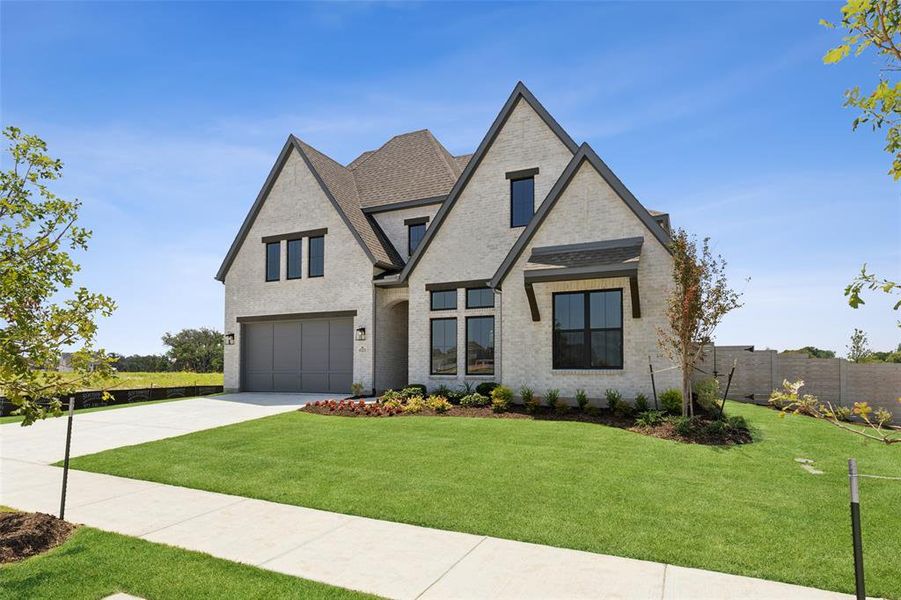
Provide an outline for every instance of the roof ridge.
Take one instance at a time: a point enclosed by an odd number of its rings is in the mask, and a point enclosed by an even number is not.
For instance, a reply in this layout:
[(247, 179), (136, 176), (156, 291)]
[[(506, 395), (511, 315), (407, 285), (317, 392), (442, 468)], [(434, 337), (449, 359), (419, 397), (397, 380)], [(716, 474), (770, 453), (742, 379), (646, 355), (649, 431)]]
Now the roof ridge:
[(353, 171), (349, 169), (333, 158), (304, 141), (295, 135), (291, 134), (301, 146), (314, 152), (328, 160), (348, 175), (350, 176), (350, 180), (353, 184), (354, 196), (358, 207), (362, 208), (358, 186)]
[(453, 158), (447, 150), (429, 129), (424, 130), (429, 138), (433, 143), (432, 146), (433, 150), (437, 153), (442, 162), (446, 165), (451, 176), (454, 182), (459, 178), (462, 171), (455, 168), (448, 159), (448, 157)]
[(373, 156), (388, 145), (389, 143), (398, 138), (404, 136), (425, 131), (431, 133), (427, 128), (420, 129), (394, 135), (377, 148), (373, 150), (365, 151), (359, 155), (361, 156), (367, 152), (370, 153), (358, 163), (354, 167), (351, 171), (355, 171), (358, 167), (366, 162)]

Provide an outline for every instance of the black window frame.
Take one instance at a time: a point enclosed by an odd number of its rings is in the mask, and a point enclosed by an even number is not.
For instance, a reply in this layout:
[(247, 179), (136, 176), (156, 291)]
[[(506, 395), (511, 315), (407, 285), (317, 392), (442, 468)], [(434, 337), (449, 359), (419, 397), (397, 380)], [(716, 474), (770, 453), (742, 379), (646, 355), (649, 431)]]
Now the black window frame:
[[(452, 289), (432, 290), (430, 292), (430, 311), (442, 311), (457, 310), (458, 302), (457, 288)], [(454, 299), (453, 306), (439, 308), (435, 308), (435, 294), (451, 294)]]
[[(494, 315), (480, 315), (478, 316), (468, 316), (465, 320), (465, 346), (466, 350), (465, 365), (465, 374), (468, 376), (495, 376), (495, 364), (494, 360), (496, 352), (495, 325), (495, 319)], [(470, 335), (469, 326), (471, 321), (476, 320), (488, 320), (491, 319), (492, 353), (492, 364), (490, 372), (483, 371), (479, 372), (470, 372), (470, 347), (469, 343)]]
[[(440, 318), (431, 318), (429, 321), (429, 360), (430, 364), (429, 368), (430, 375), (437, 376), (457, 376), (458, 372), (459, 350), (457, 323), (457, 317), (442, 317)], [(453, 372), (449, 373), (435, 372), (434, 367), (434, 323), (440, 321), (453, 321), (454, 343), (454, 351)]]
[[(599, 371), (624, 370), (624, 347), (623, 288), (606, 288), (582, 291), (568, 292), (557, 292), (552, 294), (552, 368), (556, 370), (588, 370)], [(590, 293), (619, 293), (620, 303), (620, 327), (616, 328), (607, 327), (603, 328), (591, 328)], [(591, 333), (598, 331), (619, 331), (620, 336), (619, 351), (619, 366), (595, 367), (591, 366)], [(583, 327), (579, 329), (556, 329), (556, 298), (562, 295), (583, 295)], [(568, 333), (582, 331), (584, 336), (583, 366), (561, 366), (558, 361), (558, 332), (564, 332)]]
[[(466, 309), (495, 308), (495, 303), (494, 292), (491, 288), (483, 287), (477, 287), (473, 288), (466, 288)], [(470, 291), (475, 292), (483, 292), (488, 291), (491, 303), (483, 305), (475, 305), (470, 302)]]
[[(324, 262), (325, 246), (324, 242), (325, 236), (321, 235), (319, 236), (312, 236), (308, 238), (308, 265), (307, 278), (313, 278), (324, 277)], [(321, 240), (322, 244), (322, 250), (321, 257), (315, 256), (312, 248), (314, 240)], [(314, 258), (321, 258), (321, 264), (319, 265), (321, 270), (318, 274), (313, 271), (313, 262)]]
[[(535, 175), (531, 175), (524, 177), (510, 178), (510, 227), (513, 228), (526, 227), (534, 216), (535, 214)], [(514, 186), (517, 182), (529, 180), (532, 182), (532, 209), (528, 220), (524, 223), (518, 224), (514, 222)]]
[[(280, 264), (281, 244), (280, 240), (275, 242), (269, 242), (265, 244), (265, 282), (273, 282), (281, 280), (281, 268)], [(275, 266), (276, 274), (274, 278), (270, 278), (270, 259), (272, 258), (270, 255), (270, 249), (274, 247), (276, 249), (275, 256)]]
[[(412, 256), (416, 248), (422, 241), (425, 235), (427, 229), (428, 223), (426, 222), (419, 223), (411, 223), (407, 225), (408, 231), (408, 255)], [(412, 242), (413, 240), (412, 238), (413, 228), (419, 228), (420, 226), (422, 229), (422, 233), (415, 247)]]
[[(303, 242), (302, 238), (286, 239), (286, 280), (296, 280), (302, 278), (303, 250)], [(291, 272), (292, 259), (291, 252), (292, 244), (295, 244), (298, 252), (297, 261), (297, 275), (292, 277)]]

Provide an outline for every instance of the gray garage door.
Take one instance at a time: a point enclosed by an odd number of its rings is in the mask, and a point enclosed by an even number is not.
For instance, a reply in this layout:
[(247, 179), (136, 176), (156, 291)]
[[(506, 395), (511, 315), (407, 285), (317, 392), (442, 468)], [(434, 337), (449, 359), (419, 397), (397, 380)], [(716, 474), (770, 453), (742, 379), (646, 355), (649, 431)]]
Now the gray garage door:
[(247, 391), (311, 392), (349, 393), (351, 387), (353, 366), (353, 326), (351, 318), (336, 318), (246, 323), (243, 325), (242, 354), (243, 371), (242, 388)]

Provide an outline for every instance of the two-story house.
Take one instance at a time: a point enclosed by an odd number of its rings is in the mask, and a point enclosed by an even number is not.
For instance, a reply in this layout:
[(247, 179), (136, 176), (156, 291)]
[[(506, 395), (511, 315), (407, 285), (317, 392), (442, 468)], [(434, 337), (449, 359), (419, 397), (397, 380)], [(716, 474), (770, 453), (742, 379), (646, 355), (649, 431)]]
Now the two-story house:
[[(540, 393), (552, 387), (571, 398), (580, 387), (596, 398), (612, 387), (628, 398), (651, 391), (648, 361), (666, 365), (657, 348), (657, 328), (666, 326), (665, 301), (672, 278), (668, 214), (647, 211), (587, 144), (578, 145), (522, 83), (518, 83), (473, 154), (453, 157), (427, 129), (401, 135), (343, 165), (290, 135), (215, 277), (225, 284), (225, 388), (230, 390), (348, 392), (355, 381), (367, 391), (401, 387), (407, 383), (455, 387), (465, 382), (497, 381), (515, 388), (526, 384)], [(657, 387), (678, 386), (681, 374), (672, 368), (659, 376)]]

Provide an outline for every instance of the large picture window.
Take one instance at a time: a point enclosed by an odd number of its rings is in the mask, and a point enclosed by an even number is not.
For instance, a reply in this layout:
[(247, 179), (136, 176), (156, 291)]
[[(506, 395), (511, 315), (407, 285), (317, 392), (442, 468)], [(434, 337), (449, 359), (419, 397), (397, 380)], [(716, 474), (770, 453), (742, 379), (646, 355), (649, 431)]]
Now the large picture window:
[(302, 260), (301, 256), (302, 252), (302, 240), (300, 239), (287, 240), (287, 279), (297, 279), (301, 278), (301, 270)]
[(431, 319), (430, 348), (431, 346), (430, 371), (432, 375), (455, 375), (457, 371), (457, 318), (452, 318)]
[(324, 236), (309, 237), (309, 254), (308, 277), (322, 277), (324, 274)]
[(457, 292), (456, 288), (451, 290), (437, 290), (431, 291), (430, 302), (430, 307), (432, 311), (443, 310), (452, 310), (457, 308)]
[(515, 179), (511, 180), (511, 227), (519, 227), (528, 225), (534, 213), (534, 177), (527, 177), (529, 178)]
[(623, 369), (622, 289), (610, 290), (553, 294), (553, 369)]
[(280, 279), (280, 242), (266, 243), (266, 281), (276, 281)]
[(494, 375), (494, 317), (490, 316), (484, 317), (468, 317), (466, 321), (466, 348), (467, 354), (466, 375)]

